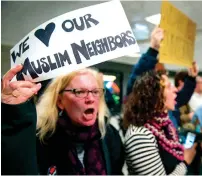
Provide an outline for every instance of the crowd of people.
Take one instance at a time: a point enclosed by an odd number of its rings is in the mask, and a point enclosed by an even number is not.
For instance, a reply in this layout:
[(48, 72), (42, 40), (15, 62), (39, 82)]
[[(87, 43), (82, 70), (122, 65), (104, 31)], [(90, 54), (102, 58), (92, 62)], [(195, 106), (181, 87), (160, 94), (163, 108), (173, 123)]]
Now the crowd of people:
[[(73, 71), (68, 74), (57, 77), (49, 83), (37, 102), (32, 98), (41, 90), (41, 83), (36, 84), (29, 80), (25, 80), (11, 81), (16, 74), (21, 71), (23, 65), (18, 65), (7, 72), (3, 77), (1, 81), (2, 133), (2, 174), (20, 175), (39, 175), (37, 174), (50, 175), (123, 175), (122, 169), (125, 162), (127, 166), (128, 174), (137, 175), (186, 175), (190, 168), (191, 164), (195, 161), (200, 165), (202, 147), (201, 143), (197, 141), (189, 148), (185, 148), (180, 141), (180, 136), (179, 127), (200, 134), (202, 131), (202, 79), (198, 74), (198, 68), (195, 61), (189, 71), (182, 71), (176, 74), (175, 79), (175, 85), (171, 84), (166, 70), (159, 70), (155, 67), (158, 62), (158, 53), (160, 44), (164, 37), (164, 33), (162, 29), (158, 27), (152, 32), (150, 47), (134, 66), (128, 81), (127, 90), (127, 97), (123, 112), (123, 125), (126, 131), (123, 136), (123, 141), (114, 126), (109, 123), (110, 116), (104, 96), (105, 92), (103, 85), (103, 76), (99, 71), (89, 68)], [(198, 173), (198, 167), (194, 169), (193, 175)]]

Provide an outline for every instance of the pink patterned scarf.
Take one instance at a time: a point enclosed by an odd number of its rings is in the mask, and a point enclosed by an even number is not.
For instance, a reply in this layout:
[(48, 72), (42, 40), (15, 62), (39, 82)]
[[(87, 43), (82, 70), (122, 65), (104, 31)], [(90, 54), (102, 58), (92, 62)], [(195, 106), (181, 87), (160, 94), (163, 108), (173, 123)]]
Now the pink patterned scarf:
[(152, 132), (155, 136), (157, 140), (158, 144), (162, 146), (162, 148), (179, 160), (182, 161), (184, 160), (184, 147), (179, 143), (179, 139), (175, 128), (172, 123), (172, 122), (169, 118), (168, 114), (166, 113), (159, 113), (155, 115), (153, 119), (148, 121), (144, 126)]

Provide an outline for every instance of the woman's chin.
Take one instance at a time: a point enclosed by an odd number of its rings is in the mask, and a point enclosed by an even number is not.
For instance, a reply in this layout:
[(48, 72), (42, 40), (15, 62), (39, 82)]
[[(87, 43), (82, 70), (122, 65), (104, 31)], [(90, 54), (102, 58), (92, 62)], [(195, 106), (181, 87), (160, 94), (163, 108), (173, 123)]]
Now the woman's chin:
[(84, 123), (85, 126), (90, 126), (94, 125), (94, 124), (96, 120), (97, 119), (94, 119), (90, 121)]
[(96, 116), (93, 114), (91, 115), (84, 115), (82, 119), (82, 124), (85, 126), (90, 126), (94, 125), (94, 124), (96, 120)]
[(169, 109), (167, 110), (171, 111), (174, 111), (175, 110), (175, 106), (171, 106), (167, 108)]

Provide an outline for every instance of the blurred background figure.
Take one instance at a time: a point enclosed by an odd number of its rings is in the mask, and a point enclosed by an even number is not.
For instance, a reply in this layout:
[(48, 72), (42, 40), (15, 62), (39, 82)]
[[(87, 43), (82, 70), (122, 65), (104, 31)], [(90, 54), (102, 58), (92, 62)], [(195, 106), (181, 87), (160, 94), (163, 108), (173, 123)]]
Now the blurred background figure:
[(202, 133), (202, 105), (198, 107), (195, 112), (192, 119), (192, 123), (195, 124), (196, 128), (196, 131), (200, 133)]
[[(183, 89), (184, 85), (185, 87), (188, 86), (188, 89), (186, 89), (190, 92), (184, 94), (184, 98), (188, 97), (185, 104), (180, 107), (179, 106), (180, 119), (179, 117), (180, 122), (180, 126), (186, 129), (195, 130), (194, 124), (192, 123), (191, 122), (194, 113), (193, 110), (192, 112), (188, 103), (194, 91), (195, 85), (196, 84), (194, 79), (190, 77), (187, 71), (179, 71), (175, 76), (174, 82), (176, 87), (179, 90), (177, 91), (181, 91)], [(190, 83), (186, 81), (190, 81), (188, 79), (192, 80), (193, 83), (189, 86)], [(191, 89), (190, 87), (191, 85)]]
[(190, 106), (193, 111), (195, 112), (197, 108), (201, 105), (202, 105), (202, 78), (201, 76), (197, 76), (196, 81), (196, 86), (195, 91), (192, 97), (191, 98), (190, 102), (189, 103)]

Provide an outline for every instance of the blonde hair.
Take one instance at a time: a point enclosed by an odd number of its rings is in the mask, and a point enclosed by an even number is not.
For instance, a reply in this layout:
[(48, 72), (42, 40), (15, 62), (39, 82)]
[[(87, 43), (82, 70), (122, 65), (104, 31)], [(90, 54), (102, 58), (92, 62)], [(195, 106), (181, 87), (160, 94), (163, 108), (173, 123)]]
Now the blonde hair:
[[(57, 106), (57, 102), (59, 94), (59, 92), (69, 85), (73, 78), (78, 75), (90, 73), (91, 74), (95, 77), (100, 88), (103, 88), (103, 81), (102, 74), (97, 71), (93, 69), (87, 68), (76, 71), (74, 71), (66, 75), (55, 78), (49, 85), (39, 100), (39, 101), (36, 107), (37, 109), (37, 128), (38, 132), (37, 134), (42, 142), (44, 142), (45, 137), (50, 137), (55, 131), (58, 118), (59, 110)], [(104, 117), (108, 115), (108, 111), (107, 106), (105, 102), (104, 95), (100, 98), (98, 113), (98, 123), (102, 138), (104, 137), (105, 133), (105, 119)]]

